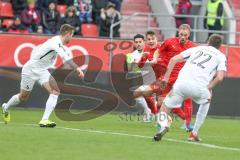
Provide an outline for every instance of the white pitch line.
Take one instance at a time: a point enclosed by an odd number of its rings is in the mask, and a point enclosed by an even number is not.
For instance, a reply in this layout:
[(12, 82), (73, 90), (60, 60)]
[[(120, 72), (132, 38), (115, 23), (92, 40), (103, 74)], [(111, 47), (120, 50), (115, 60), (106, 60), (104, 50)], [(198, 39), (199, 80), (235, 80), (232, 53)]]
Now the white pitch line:
[[(151, 139), (154, 137), (140, 135), (124, 133), (114, 132), (105, 131), (93, 130), (86, 129), (72, 128), (61, 127), (57, 127), (57, 128), (66, 130), (79, 131), (93, 133), (107, 134), (114, 135), (126, 136), (133, 137), (144, 138)], [(225, 147), (212, 144), (201, 143), (197, 142), (191, 142), (180, 140), (168, 138), (166, 138), (162, 139), (167, 141), (181, 143), (194, 145), (201, 146), (209, 148), (225, 150), (236, 151), (240, 151), (240, 148)]]
[[(56, 129), (61, 129), (74, 131), (78, 131), (92, 133), (104, 134), (113, 135), (125, 136), (132, 137), (143, 138), (148, 139), (152, 139), (152, 137), (148, 136), (133, 134), (123, 133), (117, 132), (103, 131), (99, 130), (85, 129), (76, 128), (60, 127), (56, 127)], [(219, 146), (217, 145), (198, 142), (191, 142), (180, 140), (168, 138), (166, 138), (162, 139), (171, 142), (181, 143), (193, 145), (200, 146), (208, 148), (217, 149), (223, 150), (236, 151), (240, 152), (240, 148), (227, 147)], [(24, 124), (22, 125), (29, 126), (37, 126), (39, 125), (33, 124)], [(0, 123), (2, 123), (1, 121)], [(16, 122), (15, 124), (17, 124)]]

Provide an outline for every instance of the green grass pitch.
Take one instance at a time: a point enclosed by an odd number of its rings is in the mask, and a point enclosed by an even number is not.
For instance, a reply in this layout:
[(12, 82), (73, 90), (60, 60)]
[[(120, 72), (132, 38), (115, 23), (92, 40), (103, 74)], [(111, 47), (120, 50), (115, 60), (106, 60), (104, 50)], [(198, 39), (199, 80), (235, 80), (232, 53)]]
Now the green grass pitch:
[(180, 122), (174, 122), (169, 133), (165, 136), (161, 142), (152, 142), (152, 137), (155, 133), (156, 129), (153, 123), (145, 123), (134, 120), (130, 121), (122, 120), (117, 113), (113, 114), (109, 114), (93, 120), (82, 122), (67, 122), (59, 120), (56, 116), (52, 116), (52, 120), (56, 121), (58, 127), (54, 128), (39, 128), (37, 124), (43, 112), (42, 110), (24, 109), (14, 109), (11, 113), (12, 122), (6, 125), (0, 122), (0, 160), (163, 160), (161, 159), (170, 160), (240, 160), (240, 120), (222, 119), (218, 119), (208, 118), (204, 124), (200, 131), (200, 137), (204, 140), (196, 144), (187, 142), (188, 133), (180, 128)]

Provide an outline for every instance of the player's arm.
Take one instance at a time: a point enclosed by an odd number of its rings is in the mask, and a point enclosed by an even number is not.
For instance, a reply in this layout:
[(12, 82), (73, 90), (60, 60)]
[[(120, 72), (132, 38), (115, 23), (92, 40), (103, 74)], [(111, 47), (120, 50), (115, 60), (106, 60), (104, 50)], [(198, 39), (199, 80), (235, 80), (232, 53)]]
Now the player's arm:
[(154, 53), (153, 58), (154, 59), (150, 61), (150, 65), (151, 63), (152, 65), (157, 63), (159, 55), (159, 53), (158, 48)]
[(219, 70), (221, 71), (217, 71), (216, 75), (213, 80), (209, 83), (208, 88), (210, 91), (218, 84), (223, 81), (225, 75), (225, 71), (223, 70)]
[(217, 85), (223, 81), (227, 68), (226, 65), (226, 58), (223, 54), (219, 59), (219, 65), (217, 67), (217, 71), (215, 76), (211, 82), (209, 83), (208, 88), (210, 91)]
[(190, 56), (192, 52), (191, 53), (191, 49), (187, 49), (189, 50), (186, 50), (183, 52), (171, 58), (167, 67), (167, 69), (163, 79), (160, 83), (160, 86), (163, 90), (166, 87), (169, 80), (169, 78), (174, 67), (176, 63), (182, 62), (187, 60)]
[(172, 58), (171, 59), (167, 67), (167, 70), (164, 77), (164, 81), (168, 82), (170, 75), (176, 63), (181, 62), (183, 62), (185, 60), (183, 56), (184, 55), (178, 54), (180, 55), (177, 55)]
[(66, 64), (72, 68), (70, 69), (76, 70), (78, 72), (78, 76), (80, 77), (84, 77), (84, 74), (80, 67), (75, 63), (70, 55), (70, 51), (67, 47), (61, 46), (59, 45), (56, 50), (56, 51), (60, 56), (65, 64)]
[(145, 64), (148, 59), (149, 52), (147, 52), (143, 50), (142, 56), (141, 57), (138, 63), (137, 64), (139, 68), (145, 67), (144, 66)]

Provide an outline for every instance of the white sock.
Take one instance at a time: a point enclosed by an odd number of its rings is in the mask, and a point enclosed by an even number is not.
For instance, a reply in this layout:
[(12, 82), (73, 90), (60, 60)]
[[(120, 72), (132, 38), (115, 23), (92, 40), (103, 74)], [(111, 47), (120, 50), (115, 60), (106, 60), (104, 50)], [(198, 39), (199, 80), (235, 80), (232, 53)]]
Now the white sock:
[(206, 104), (201, 104), (199, 107), (196, 117), (196, 119), (192, 133), (193, 132), (195, 134), (197, 134), (199, 129), (204, 122), (205, 120), (209, 109), (210, 103), (204, 103)]
[(19, 98), (19, 94), (12, 96), (12, 98), (5, 104), (4, 109), (5, 111), (9, 111), (7, 110), (12, 106), (14, 106), (20, 103), (21, 102)]
[(159, 131), (157, 132), (161, 133), (167, 126), (168, 128), (168, 117), (167, 113), (163, 112), (161, 112), (157, 114), (157, 123), (160, 124), (161, 127)]
[(144, 97), (140, 97), (136, 98), (136, 104), (142, 107), (143, 108), (145, 113), (150, 114), (151, 112), (151, 111), (148, 107), (148, 106)]
[(48, 99), (46, 103), (46, 107), (43, 115), (42, 120), (48, 120), (49, 118), (49, 117), (54, 109), (57, 103), (58, 97), (58, 95), (50, 94)]

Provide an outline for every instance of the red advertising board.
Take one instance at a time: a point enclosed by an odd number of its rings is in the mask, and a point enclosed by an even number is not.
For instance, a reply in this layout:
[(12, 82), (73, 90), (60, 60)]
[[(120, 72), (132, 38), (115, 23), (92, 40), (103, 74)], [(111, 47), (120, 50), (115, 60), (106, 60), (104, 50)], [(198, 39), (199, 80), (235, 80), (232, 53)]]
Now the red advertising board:
[[(32, 49), (36, 46), (47, 40), (50, 37), (44, 36), (26, 35), (4, 34), (0, 34), (0, 56), (1, 54), (0, 62), (0, 66), (18, 67), (22, 67), (26, 63), (30, 57)], [(100, 59), (103, 63), (102, 70), (107, 71), (109, 70), (109, 59), (110, 41), (106, 39), (98, 39), (74, 38), (68, 46), (72, 52), (74, 56), (83, 55), (85, 56), (85, 63), (87, 58), (89, 54), (90, 55), (94, 56)], [(132, 50), (132, 43), (125, 40), (123, 44), (122, 41), (114, 41), (112, 46), (113, 48), (113, 54), (126, 53)], [(56, 66), (59, 66), (61, 63), (60, 57), (56, 62)]]
[[(29, 58), (32, 50), (35, 46), (40, 44), (50, 37), (45, 36), (27, 35), (5, 34), (0, 34), (0, 66), (21, 67)], [(68, 46), (71, 49), (74, 56), (79, 55), (85, 55), (85, 61), (87, 64), (87, 58), (89, 54), (98, 58), (103, 62), (102, 71), (109, 71), (109, 53), (110, 41), (106, 39), (94, 39), (78, 38), (74, 38)], [(228, 65), (228, 69), (227, 76), (232, 77), (240, 77), (240, 66), (239, 68), (240, 60), (240, 47), (235, 46), (231, 46), (227, 48), (224, 45), (221, 50), (225, 53), (227, 53)], [(114, 55), (121, 53), (126, 54), (132, 50), (132, 43), (128, 41), (122, 41), (114, 41), (113, 45)], [(61, 64), (61, 60), (58, 59), (56, 63), (57, 66)]]

